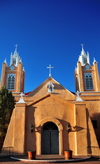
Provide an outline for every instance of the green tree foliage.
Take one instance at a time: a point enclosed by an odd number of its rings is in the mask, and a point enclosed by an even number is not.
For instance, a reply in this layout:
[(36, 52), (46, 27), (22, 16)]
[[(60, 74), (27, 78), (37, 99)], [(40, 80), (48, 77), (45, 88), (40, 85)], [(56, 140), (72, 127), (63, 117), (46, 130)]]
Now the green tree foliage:
[(5, 136), (7, 129), (10, 119), (12, 112), (15, 106), (15, 99), (13, 95), (12, 96), (12, 92), (8, 91), (5, 86), (3, 86), (0, 91), (0, 136), (3, 137)]

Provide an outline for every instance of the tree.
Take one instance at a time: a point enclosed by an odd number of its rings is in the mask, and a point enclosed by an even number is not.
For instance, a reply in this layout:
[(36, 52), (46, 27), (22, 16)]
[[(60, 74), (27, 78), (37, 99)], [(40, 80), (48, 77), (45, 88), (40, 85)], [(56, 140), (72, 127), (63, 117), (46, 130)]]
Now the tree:
[(13, 110), (15, 106), (15, 97), (13, 96), (11, 91), (8, 91), (5, 86), (3, 86), (0, 91), (0, 135), (1, 137), (5, 137), (8, 126), (12, 113)]

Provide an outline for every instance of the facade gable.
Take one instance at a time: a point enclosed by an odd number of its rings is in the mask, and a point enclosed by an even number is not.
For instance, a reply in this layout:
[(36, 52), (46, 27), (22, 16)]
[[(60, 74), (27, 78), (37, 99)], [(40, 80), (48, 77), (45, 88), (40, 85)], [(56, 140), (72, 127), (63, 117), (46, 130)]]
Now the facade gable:
[(56, 96), (66, 100), (75, 100), (75, 95), (69, 91), (54, 79), (51, 77), (48, 78), (34, 90), (26, 97), (30, 97), (30, 98), (35, 100), (42, 97), (48, 93), (48, 88), (47, 87), (50, 81), (54, 86), (53, 89), (53, 94), (56, 95)]

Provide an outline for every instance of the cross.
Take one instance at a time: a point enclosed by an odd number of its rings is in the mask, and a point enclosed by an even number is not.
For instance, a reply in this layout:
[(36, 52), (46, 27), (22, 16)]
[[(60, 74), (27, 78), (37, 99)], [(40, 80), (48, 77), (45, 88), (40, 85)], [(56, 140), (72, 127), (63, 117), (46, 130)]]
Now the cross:
[(79, 99), (80, 96), (80, 92), (77, 90), (76, 94)]
[(17, 47), (18, 45), (16, 43), (15, 47), (16, 45), (16, 50), (17, 52)]
[(21, 97), (22, 99), (24, 95), (24, 94), (22, 91), (20, 95)]
[(48, 68), (47, 66), (48, 69), (49, 67), (49, 77), (51, 77), (51, 68), (54, 68), (50, 66), (52, 65), (50, 63)]
[(81, 45), (83, 49), (84, 44), (81, 44)]

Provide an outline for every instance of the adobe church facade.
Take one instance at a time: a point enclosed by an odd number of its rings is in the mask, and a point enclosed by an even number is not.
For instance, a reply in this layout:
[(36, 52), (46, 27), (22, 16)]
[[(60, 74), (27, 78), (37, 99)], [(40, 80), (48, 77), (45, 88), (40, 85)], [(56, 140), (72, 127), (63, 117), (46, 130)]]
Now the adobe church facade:
[(16, 99), (16, 105), (13, 111), (3, 146), (2, 152), (5, 147), (13, 147), (12, 151), (16, 154), (26, 154), (28, 150), (36, 150), (36, 155), (47, 154), (56, 154), (63, 155), (65, 150), (71, 149), (74, 155), (86, 155), (90, 154), (95, 155), (100, 155), (100, 119), (100, 83), (99, 79), (98, 64), (94, 58), (93, 66), (90, 65), (89, 58), (89, 53), (86, 54), (83, 47), (77, 63), (77, 67), (75, 70), (75, 82), (76, 90), (77, 94), (69, 91), (53, 78), (50, 76), (44, 82), (31, 92), (26, 94), (22, 94), (21, 92), (25, 93), (24, 92), (25, 72), (20, 58), (16, 47), (15, 51), (13, 55), (11, 53), (11, 60), (9, 68), (5, 60), (2, 69), (1, 84), (1, 88), (4, 84), (10, 90), (11, 90)]

